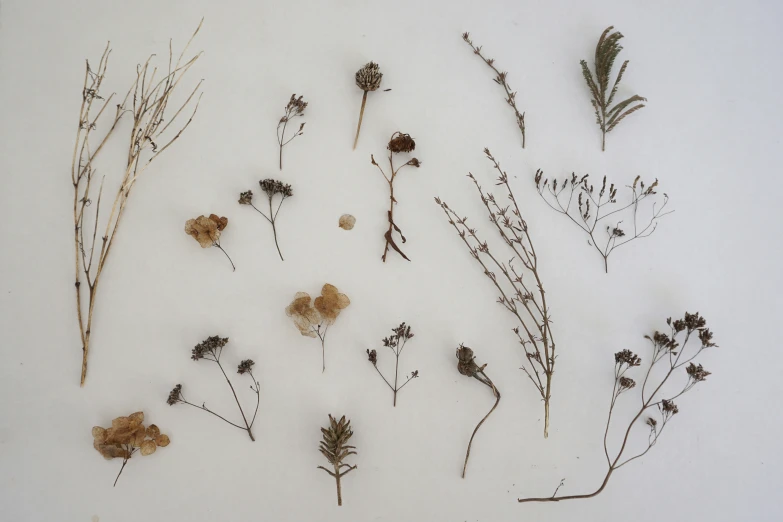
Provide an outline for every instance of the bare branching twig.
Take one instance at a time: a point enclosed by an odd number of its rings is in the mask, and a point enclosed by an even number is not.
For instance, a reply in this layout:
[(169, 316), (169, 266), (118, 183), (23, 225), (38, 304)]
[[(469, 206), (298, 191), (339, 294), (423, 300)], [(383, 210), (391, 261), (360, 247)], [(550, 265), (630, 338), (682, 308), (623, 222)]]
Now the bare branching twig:
[(282, 170), (282, 159), (283, 147), (292, 141), (297, 137), (302, 135), (306, 122), (302, 122), (297, 130), (289, 139), (285, 140), (285, 134), (288, 122), (297, 117), (303, 117), (308, 102), (303, 101), (303, 96), (296, 97), (296, 94), (292, 94), (290, 99), (285, 108), (285, 113), (279, 121), (277, 128), (277, 136), (279, 147), (279, 169)]
[(410, 327), (404, 322), (397, 327), (392, 329), (393, 335), (383, 339), (383, 346), (390, 348), (395, 357), (395, 368), (393, 385), (386, 378), (377, 366), (378, 360), (378, 355), (375, 349), (371, 350), (366, 350), (369, 360), (388, 387), (393, 393), (393, 406), (396, 407), (397, 395), (400, 390), (412, 380), (419, 377), (418, 370), (413, 371), (405, 380), (403, 383), (398, 385), (399, 365), (399, 358), (408, 340), (414, 337)]

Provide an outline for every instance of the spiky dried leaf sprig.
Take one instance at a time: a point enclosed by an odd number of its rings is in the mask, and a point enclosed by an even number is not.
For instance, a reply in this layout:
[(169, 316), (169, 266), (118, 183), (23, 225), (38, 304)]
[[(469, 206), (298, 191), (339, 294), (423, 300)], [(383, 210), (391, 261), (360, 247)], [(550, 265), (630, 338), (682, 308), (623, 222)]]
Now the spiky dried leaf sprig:
[(289, 139), (285, 140), (285, 134), (288, 123), (295, 118), (304, 116), (304, 111), (308, 105), (308, 102), (304, 102), (302, 94), (297, 99), (296, 94), (292, 94), (290, 99), (284, 110), (286, 111), (279, 121), (277, 128), (277, 136), (279, 147), (279, 169), (282, 170), (282, 159), (283, 147), (299, 136), (303, 135), (303, 130), (305, 126), (306, 122), (302, 122), (297, 130)]
[[(641, 385), (637, 385), (636, 381), (625, 375), (630, 369), (641, 365), (641, 359), (629, 350), (624, 350), (615, 354), (614, 384), (611, 396), (603, 441), (603, 447), (608, 468), (603, 480), (596, 490), (588, 494), (570, 495), (518, 499), (519, 502), (555, 502), (565, 500), (590, 498), (602, 493), (614, 472), (629, 463), (647, 454), (656, 444), (663, 431), (679, 409), (674, 401), (711, 375), (700, 365), (692, 363), (704, 350), (717, 346), (712, 340), (712, 334), (699, 312), (693, 314), (686, 312), (683, 318), (677, 320), (667, 319), (668, 333), (657, 332), (644, 336), (652, 345), (651, 362), (646, 371)], [(625, 429), (621, 444), (614, 456), (610, 456), (608, 436), (612, 421), (612, 415), (619, 397), (635, 387), (640, 390), (641, 405)], [(640, 420), (649, 428), (645, 449), (632, 456), (627, 456), (631, 431)], [(687, 377), (684, 381), (672, 387), (670, 379), (675, 374)], [(697, 343), (688, 343), (697, 338)], [(664, 388), (668, 381), (671, 385)]]
[(355, 150), (357, 146), (364, 114), (368, 93), (379, 89), (384, 74), (380, 72), (380, 68), (378, 64), (374, 62), (369, 62), (357, 71), (355, 75), (355, 80), (356, 84), (363, 92), (362, 100), (357, 128), (353, 149)]
[(342, 310), (350, 306), (350, 300), (347, 295), (340, 293), (335, 286), (327, 283), (322, 288), (320, 296), (313, 300), (310, 295), (304, 292), (297, 292), (289, 306), (285, 309), (287, 316), (291, 317), (301, 334), (308, 337), (317, 338), (321, 341), (322, 349), (322, 372), (325, 372), (325, 341), (328, 329), (336, 321)]
[(319, 450), (332, 466), (333, 472), (322, 466), (316, 467), (323, 470), (336, 479), (337, 499), (338, 506), (342, 506), (342, 494), (341, 483), (342, 477), (358, 467), (343, 462), (348, 456), (357, 454), (355, 446), (347, 444), (353, 435), (349, 420), (343, 415), (338, 421), (329, 414), (329, 425), (325, 428), (321, 428), (322, 436), (322, 440), (319, 446)]
[(483, 47), (474, 45), (469, 32), (462, 33), (463, 40), (470, 45), (474, 53), (482, 59), (494, 72), (496, 76), (493, 81), (504, 88), (506, 96), (505, 102), (511, 107), (514, 112), (517, 124), (522, 137), (522, 148), (525, 149), (526, 139), (526, 134), (525, 113), (519, 111), (516, 102), (517, 92), (512, 89), (507, 80), (508, 74), (506, 71), (500, 71), (495, 65), (495, 60), (484, 56), (481, 51)]
[[(200, 57), (200, 52), (184, 62), (183, 58), (201, 27), (201, 22), (176, 60), (170, 45), (168, 67), (162, 77), (158, 76), (159, 71), (152, 63), (153, 55), (136, 68), (136, 76), (122, 102), (116, 104), (114, 111), (106, 111), (114, 98), (114, 93), (104, 98), (102, 91), (111, 52), (108, 43), (96, 68), (86, 61), (78, 125), (71, 166), (73, 199), (76, 308), (82, 348), (81, 385), (85, 383), (98, 286), (133, 187), (152, 162), (175, 142), (191, 123), (199, 106), (201, 81), (197, 82), (182, 103), (173, 101), (179, 94), (183, 78)], [(125, 114), (130, 114), (132, 122), (126, 135), (128, 152), (123, 161), (119, 186), (108, 216), (104, 220), (101, 214), (104, 176), (98, 187), (95, 164)], [(105, 229), (99, 238), (97, 232), (101, 222), (105, 220)], [(190, 113), (188, 119), (181, 123), (185, 115), (178, 119), (182, 112)], [(100, 126), (104, 135), (95, 137)], [(103, 114), (111, 114), (104, 123)], [(87, 288), (81, 287), (84, 280)]]
[(383, 346), (389, 348), (395, 356), (395, 363), (394, 382), (393, 386), (386, 378), (377, 366), (378, 362), (378, 355), (375, 349), (366, 351), (368, 359), (393, 393), (393, 406), (396, 407), (396, 401), (398, 392), (412, 380), (419, 377), (419, 370), (414, 370), (406, 379), (402, 384), (398, 385), (399, 365), (399, 358), (408, 340), (412, 339), (414, 335), (411, 331), (411, 327), (404, 322), (392, 329), (393, 334), (387, 337), (382, 340)]
[(260, 403), (260, 383), (254, 376), (253, 371), (254, 361), (250, 359), (242, 360), (237, 367), (237, 373), (241, 375), (247, 375), (251, 381), (249, 388), (257, 395), (257, 402), (253, 416), (249, 420), (238, 398), (236, 391), (221, 362), (222, 351), (230, 339), (217, 336), (211, 336), (195, 346), (191, 352), (191, 359), (195, 361), (203, 360), (212, 362), (217, 365), (229, 386), (242, 418), (242, 424), (238, 424), (231, 421), (207, 407), (204, 402), (200, 405), (187, 401), (182, 391), (183, 386), (178, 384), (171, 390), (166, 402), (171, 406), (180, 403), (186, 404), (209, 413), (229, 424), (248, 433), (251, 441), (255, 441), (252, 428), (256, 419)]
[[(589, 182), (589, 173), (579, 177), (575, 174), (561, 180), (544, 178), (544, 172), (539, 169), (535, 174), (534, 179), (538, 193), (548, 206), (557, 212), (566, 216), (589, 236), (588, 244), (596, 249), (603, 259), (606, 273), (608, 273), (608, 258), (614, 250), (636, 239), (648, 237), (656, 230), (659, 219), (674, 211), (666, 209), (670, 197), (665, 193), (657, 197), (658, 179), (647, 187), (638, 175), (632, 185), (627, 186), (630, 192), (630, 200), (626, 203), (617, 204), (617, 188), (613, 182), (607, 186), (607, 177), (604, 176), (600, 190), (596, 193), (595, 187)], [(649, 219), (642, 220), (639, 215), (641, 208), (652, 203)], [(605, 242), (601, 236), (604, 230), (606, 234)], [(610, 221), (603, 221), (611, 217)]]
[(235, 266), (232, 260), (228, 254), (220, 244), (220, 238), (221, 234), (228, 224), (228, 218), (210, 214), (208, 217), (204, 215), (188, 220), (185, 225), (184, 231), (191, 236), (204, 248), (215, 247), (222, 251), (230, 262), (233, 270), (235, 271)]
[(527, 362), (522, 369), (538, 391), (544, 404), (544, 438), (548, 437), (551, 391), (556, 359), (556, 346), (551, 327), (552, 319), (539, 269), (539, 262), (528, 228), (509, 184), (508, 176), (487, 148), (483, 151), (498, 173), (497, 184), (505, 189), (510, 205), (502, 206), (492, 193), (484, 191), (471, 172), (468, 176), (476, 188), (490, 220), (506, 245), (511, 250), (509, 260), (504, 263), (487, 242), (479, 237), (477, 230), (467, 224), (468, 217), (462, 217), (445, 202), (436, 197), (435, 201), (442, 209), (448, 221), (454, 228), (467, 247), (472, 257), (480, 264), (483, 271), (500, 293), (497, 301), (515, 317), (520, 325), (513, 330), (524, 350)]
[(602, 151), (605, 151), (606, 135), (611, 131), (626, 117), (644, 107), (645, 98), (638, 95), (634, 95), (622, 101), (612, 105), (619, 86), (628, 65), (628, 59), (623, 63), (610, 91), (610, 81), (615, 60), (623, 48), (618, 42), (624, 37), (620, 32), (612, 32), (614, 28), (610, 26), (602, 34), (596, 47), (594, 61), (595, 75), (591, 72), (585, 59), (580, 61), (583, 76), (591, 94), (591, 103), (594, 109), (597, 123), (602, 133)]
[[(238, 202), (242, 205), (249, 205), (254, 209), (269, 222), (273, 230), (273, 234), (276, 247), (281, 260), (284, 260), (279, 246), (276, 227), (277, 217), (282, 206), (285, 200), (293, 196), (293, 190), (290, 184), (286, 184), (280, 181), (272, 179), (259, 180), (260, 189), (268, 197), (268, 206), (269, 210), (268, 215), (253, 204), (253, 193), (249, 190), (241, 193)], [(274, 199), (280, 199), (275, 209)]]

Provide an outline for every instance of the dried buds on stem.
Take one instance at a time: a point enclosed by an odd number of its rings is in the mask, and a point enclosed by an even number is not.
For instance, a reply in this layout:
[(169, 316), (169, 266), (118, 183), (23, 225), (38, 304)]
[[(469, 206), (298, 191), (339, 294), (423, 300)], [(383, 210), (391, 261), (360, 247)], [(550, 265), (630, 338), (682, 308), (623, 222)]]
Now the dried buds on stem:
[(413, 379), (418, 378), (419, 374), (418, 370), (413, 371), (405, 380), (401, 385), (398, 385), (399, 358), (408, 340), (412, 339), (414, 335), (411, 331), (411, 328), (404, 322), (397, 327), (392, 329), (393, 335), (384, 338), (382, 342), (384, 347), (388, 347), (395, 356), (395, 363), (394, 382), (393, 386), (386, 378), (377, 366), (378, 360), (378, 355), (375, 349), (371, 350), (367, 350), (368, 359), (393, 393), (393, 406), (396, 407), (397, 393)]
[(285, 108), (285, 112), (279, 121), (277, 128), (277, 136), (279, 147), (279, 169), (282, 170), (282, 159), (283, 147), (297, 137), (302, 135), (304, 127), (306, 122), (302, 122), (297, 130), (289, 139), (285, 140), (285, 134), (288, 123), (294, 118), (304, 116), (304, 111), (309, 103), (304, 101), (302, 96), (296, 97), (296, 94), (292, 94), (290, 99)]
[[(273, 230), (273, 234), (276, 247), (281, 260), (284, 260), (279, 246), (276, 227), (277, 216), (285, 200), (293, 196), (293, 191), (291, 185), (272, 179), (259, 180), (261, 191), (267, 196), (268, 202), (268, 215), (263, 211), (256, 207), (253, 202), (253, 194), (250, 190), (241, 193), (238, 202), (242, 205), (249, 205), (269, 222)], [(280, 201), (275, 205), (275, 199)]]

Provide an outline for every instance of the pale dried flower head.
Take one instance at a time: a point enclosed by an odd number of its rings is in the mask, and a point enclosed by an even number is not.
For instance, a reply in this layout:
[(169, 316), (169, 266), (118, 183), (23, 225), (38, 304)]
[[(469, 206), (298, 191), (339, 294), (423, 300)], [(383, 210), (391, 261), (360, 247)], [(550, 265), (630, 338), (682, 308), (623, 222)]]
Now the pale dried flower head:
[(314, 329), (320, 324), (321, 320), (320, 313), (312, 306), (312, 299), (310, 295), (304, 292), (297, 292), (292, 301), (286, 309), (287, 316), (291, 317), (300, 332), (304, 336), (313, 337), (317, 337), (317, 333)]
[(212, 214), (208, 217), (202, 215), (197, 218), (188, 220), (185, 226), (185, 232), (198, 241), (202, 248), (207, 248), (213, 246), (219, 239), (221, 233), (226, 227), (228, 223), (228, 219), (224, 217), (219, 217), (214, 214)]
[(328, 324), (332, 324), (340, 314), (341, 310), (350, 305), (350, 300), (345, 294), (339, 293), (336, 287), (327, 283), (322, 288), (321, 295), (314, 300), (315, 309), (319, 312), (323, 323)]
[(375, 91), (380, 87), (383, 75), (380, 71), (379, 65), (374, 62), (369, 62), (356, 72), (355, 77), (356, 85), (361, 89), (365, 91)]
[(356, 218), (349, 214), (345, 214), (340, 217), (339, 222), (339, 227), (345, 230), (351, 230), (355, 227)]

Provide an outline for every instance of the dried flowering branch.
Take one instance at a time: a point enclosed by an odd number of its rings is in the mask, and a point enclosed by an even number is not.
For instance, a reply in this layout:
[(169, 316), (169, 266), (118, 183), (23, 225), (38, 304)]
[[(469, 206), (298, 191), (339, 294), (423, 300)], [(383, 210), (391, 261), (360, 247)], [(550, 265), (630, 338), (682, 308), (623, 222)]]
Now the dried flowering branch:
[(397, 327), (392, 329), (393, 335), (383, 339), (383, 346), (391, 349), (395, 356), (395, 363), (394, 386), (385, 377), (377, 366), (377, 353), (375, 349), (367, 351), (368, 358), (384, 381), (393, 392), (393, 406), (396, 407), (396, 400), (398, 392), (413, 379), (419, 377), (418, 370), (413, 371), (403, 384), (398, 386), (398, 374), (399, 358), (406, 344), (414, 335), (411, 331), (411, 328), (404, 322)]
[[(615, 209), (617, 189), (612, 182), (607, 189), (607, 177), (604, 176), (601, 188), (596, 198), (594, 191), (594, 186), (588, 182), (588, 173), (580, 178), (572, 173), (571, 179), (565, 178), (560, 182), (556, 179), (551, 180), (543, 178), (544, 172), (538, 169), (534, 177), (538, 193), (551, 209), (566, 216), (590, 237), (588, 244), (596, 249), (604, 260), (605, 272), (608, 273), (608, 257), (616, 249), (636, 239), (650, 236), (657, 229), (658, 220), (674, 211), (665, 211), (669, 198), (667, 194), (663, 193), (663, 199), (654, 198), (658, 184), (657, 178), (648, 188), (638, 175), (632, 185), (627, 187), (631, 190), (631, 201)], [(621, 227), (623, 220), (613, 219), (610, 225), (605, 226), (607, 237), (605, 245), (599, 246), (598, 237), (599, 223), (600, 221), (630, 209), (626, 214), (632, 224), (632, 235)], [(650, 221), (639, 223), (639, 206), (647, 199), (653, 200)], [(575, 198), (576, 206), (572, 207)]]
[(235, 267), (233, 262), (228, 254), (220, 244), (219, 239), (222, 232), (228, 225), (228, 219), (225, 217), (220, 217), (211, 213), (208, 217), (202, 215), (197, 218), (191, 219), (187, 221), (184, 229), (187, 234), (191, 236), (200, 244), (202, 248), (216, 247), (221, 250), (230, 262), (233, 270), (235, 271)]
[(399, 171), (406, 166), (420, 167), (421, 163), (417, 158), (413, 158), (396, 168), (394, 165), (394, 154), (405, 153), (409, 153), (415, 150), (415, 141), (408, 134), (404, 134), (398, 131), (393, 134), (387, 146), (389, 153), (390, 175), (387, 175), (375, 160), (373, 155), (371, 155), (371, 163), (377, 167), (389, 186), (390, 207), (387, 216), (389, 226), (384, 236), (386, 241), (382, 258), (385, 263), (390, 246), (407, 261), (410, 261), (393, 239), (393, 232), (396, 231), (400, 236), (402, 243), (406, 243), (406, 239), (401, 230), (394, 221), (393, 214), (394, 208), (397, 201), (394, 196), (394, 181)]
[(285, 113), (279, 121), (277, 128), (277, 135), (279, 146), (279, 167), (282, 171), (282, 157), (283, 147), (289, 143), (298, 136), (301, 136), (306, 122), (301, 123), (298, 130), (287, 140), (285, 140), (285, 133), (288, 122), (295, 117), (304, 115), (304, 111), (309, 103), (303, 101), (303, 95), (296, 98), (296, 94), (292, 94), (290, 99), (285, 108)]
[[(711, 375), (701, 365), (691, 362), (705, 350), (717, 346), (712, 340), (713, 335), (707, 327), (705, 319), (697, 313), (691, 314), (686, 312), (684, 318), (676, 320), (666, 319), (670, 329), (670, 334), (658, 332), (644, 337), (652, 343), (652, 361), (645, 374), (641, 387), (641, 406), (626, 428), (621, 446), (613, 458), (609, 454), (607, 438), (615, 405), (620, 395), (636, 387), (636, 382), (625, 374), (631, 368), (640, 366), (642, 360), (628, 349), (615, 353), (615, 377), (603, 443), (608, 469), (600, 486), (592, 493), (578, 495), (556, 496), (541, 498), (522, 498), (518, 502), (553, 502), (594, 497), (603, 491), (613, 473), (625, 465), (647, 454), (656, 443), (668, 423), (680, 411), (674, 401)], [(650, 412), (644, 421), (648, 429), (646, 448), (631, 457), (624, 457), (632, 429), (646, 412)], [(682, 367), (687, 377), (685, 382), (677, 392), (667, 398), (661, 398), (664, 386), (675, 373), (682, 375), (678, 370)], [(652, 368), (662, 368), (658, 371), (663, 375), (655, 385), (652, 375)], [(699, 337), (699, 346), (688, 349), (688, 342), (694, 337)]]
[(491, 380), (484, 371), (487, 365), (485, 364), (479, 367), (475, 362), (475, 357), (472, 349), (461, 344), (455, 353), (458, 360), (458, 371), (463, 375), (474, 378), (491, 389), (496, 398), (495, 403), (489, 412), (483, 417), (474, 430), (469, 441), (464, 462), (462, 474), (462, 478), (465, 478), (466, 470), (467, 465), (473, 440), (478, 430), (491, 414), (497, 407), (501, 397), (499, 391)]
[[(85, 384), (94, 310), (99, 283), (115, 238), (133, 186), (151, 163), (182, 135), (191, 122), (198, 108), (201, 95), (196, 96), (201, 84), (200, 80), (181, 104), (172, 100), (185, 75), (200, 57), (201, 52), (184, 62), (183, 57), (201, 27), (201, 22), (176, 60), (170, 46), (168, 67), (163, 77), (158, 77), (159, 70), (151, 64), (152, 56), (142, 65), (137, 66), (135, 79), (121, 103), (117, 104), (107, 123), (107, 129), (103, 135), (96, 137), (99, 122), (114, 98), (114, 93), (104, 98), (101, 91), (105, 79), (110, 52), (108, 43), (96, 69), (86, 62), (81, 104), (71, 170), (74, 192), (73, 203), (76, 306), (83, 354), (80, 383)], [(108, 216), (105, 220), (105, 230), (99, 237), (97, 233), (101, 220), (103, 177), (95, 195), (97, 181), (94, 163), (126, 113), (133, 116), (128, 138), (128, 152), (122, 168), (120, 183)], [(177, 119), (182, 111), (189, 111), (193, 108), (188, 119), (180, 126)], [(86, 296), (82, 286), (83, 277), (87, 287)], [(97, 256), (95, 251), (99, 239)]]
[(148, 456), (154, 453), (158, 447), (167, 447), (170, 442), (169, 436), (161, 433), (159, 428), (154, 424), (144, 427), (144, 412), (136, 412), (126, 417), (118, 417), (112, 420), (112, 425), (109, 429), (98, 426), (92, 427), (93, 446), (107, 461), (116, 458), (123, 458), (122, 466), (114, 482), (115, 486), (127, 463), (137, 451), (143, 456)]
[[(523, 218), (508, 181), (508, 176), (487, 148), (483, 151), (498, 172), (497, 185), (504, 187), (511, 205), (502, 207), (493, 194), (484, 191), (471, 172), (468, 176), (474, 184), (493, 224), (500, 234), (504, 242), (511, 250), (511, 258), (505, 263), (491, 250), (487, 242), (480, 239), (476, 229), (467, 226), (467, 217), (461, 217), (443, 201), (435, 197), (436, 203), (443, 209), (449, 223), (453, 226), (473, 257), (481, 266), (485, 274), (500, 292), (498, 302), (515, 316), (520, 325), (513, 330), (524, 350), (529, 368), (525, 366), (521, 368), (539, 392), (544, 403), (544, 438), (548, 437), (552, 380), (556, 359), (555, 351), (556, 347), (551, 327), (551, 316), (539, 271), (538, 260), (526, 222)], [(498, 270), (502, 276), (497, 276), (494, 270)]]
[(375, 91), (380, 87), (383, 75), (380, 71), (379, 65), (373, 62), (369, 62), (357, 71), (355, 75), (355, 81), (357, 86), (363, 90), (363, 95), (361, 105), (355, 140), (353, 146), (354, 151), (357, 146), (365, 108), (368, 92)]
[(243, 425), (238, 424), (230, 421), (223, 416), (207, 408), (204, 401), (200, 406), (186, 400), (182, 391), (182, 385), (177, 383), (168, 396), (167, 403), (171, 406), (178, 403), (184, 403), (207, 412), (219, 418), (225, 422), (248, 433), (251, 441), (255, 441), (252, 430), (258, 411), (260, 403), (260, 384), (253, 375), (252, 368), (255, 363), (251, 359), (242, 360), (237, 368), (237, 373), (241, 375), (248, 375), (251, 380), (250, 389), (257, 395), (257, 404), (252, 418), (248, 421), (249, 415), (246, 415), (231, 381), (228, 377), (220, 361), (223, 349), (230, 339), (217, 336), (210, 336), (193, 348), (191, 357), (193, 361), (204, 360), (216, 363), (230, 388), (242, 418)]
[(463, 40), (470, 45), (474, 53), (478, 56), (493, 70), (496, 75), (493, 81), (505, 89), (506, 97), (506, 101), (513, 110), (515, 114), (517, 124), (522, 136), (522, 147), (524, 150), (526, 141), (525, 126), (525, 113), (518, 110), (516, 103), (516, 98), (517, 92), (513, 91), (507, 80), (508, 73), (504, 71), (502, 72), (496, 68), (494, 64), (495, 60), (491, 58), (486, 58), (481, 52), (482, 46), (474, 46), (469, 33), (465, 31), (462, 35)]
[[(319, 450), (326, 458), (333, 467), (334, 472), (322, 466), (316, 467), (325, 471), (336, 479), (337, 499), (338, 506), (342, 506), (341, 483), (341, 479), (351, 471), (358, 468), (356, 465), (350, 465), (343, 462), (345, 458), (351, 455), (356, 455), (355, 447), (347, 444), (353, 434), (350, 424), (350, 420), (346, 420), (344, 414), (338, 422), (333, 416), (329, 415), (329, 426), (321, 429), (323, 439), (320, 443)], [(344, 471), (343, 472), (343, 468), (348, 468)]]
[(322, 287), (321, 295), (312, 302), (310, 295), (304, 292), (297, 292), (293, 300), (286, 309), (287, 316), (291, 317), (301, 334), (308, 337), (319, 338), (322, 346), (322, 372), (325, 371), (325, 341), (328, 329), (336, 320), (342, 310), (350, 305), (350, 300), (345, 294), (339, 293), (336, 287), (327, 283)]
[[(243, 205), (249, 205), (253, 208), (267, 220), (272, 227), (276, 247), (281, 260), (284, 260), (278, 242), (276, 230), (276, 220), (283, 203), (286, 199), (293, 196), (292, 186), (273, 179), (265, 179), (258, 182), (262, 191), (267, 195), (269, 208), (269, 215), (258, 209), (252, 202), (253, 195), (252, 191), (248, 191), (240, 193), (239, 203)], [(278, 194), (280, 198), (277, 208), (273, 210), (273, 201)]]
[(602, 132), (602, 151), (605, 151), (606, 134), (610, 132), (627, 116), (645, 107), (646, 98), (636, 95), (631, 96), (627, 99), (612, 106), (618, 88), (629, 62), (628, 59), (623, 63), (611, 89), (608, 94), (611, 72), (616, 58), (623, 48), (618, 41), (624, 37), (620, 32), (611, 32), (614, 26), (610, 26), (602, 33), (596, 48), (594, 61), (595, 73), (595, 78), (584, 59), (580, 61), (583, 75), (592, 96), (591, 103), (594, 109), (597, 123)]

